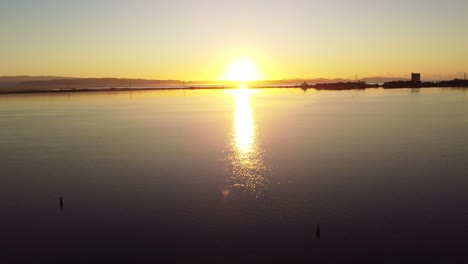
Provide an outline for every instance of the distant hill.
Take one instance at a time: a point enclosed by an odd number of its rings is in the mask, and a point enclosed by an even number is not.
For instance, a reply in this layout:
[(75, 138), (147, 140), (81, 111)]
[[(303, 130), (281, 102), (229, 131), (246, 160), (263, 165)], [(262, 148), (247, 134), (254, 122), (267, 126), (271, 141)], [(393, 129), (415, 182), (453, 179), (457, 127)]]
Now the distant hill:
[(43, 81), (30, 81), (24, 82), (17, 84), (18, 88), (26, 89), (41, 88), (55, 89), (68, 88), (84, 88), (107, 87), (146, 87), (166, 85), (180, 85), (183, 83), (178, 80), (158, 80), (136, 79), (107, 78), (75, 78), (73, 79), (59, 79)]
[(257, 85), (291, 85), (298, 84), (298, 85), (304, 82), (307, 82), (308, 84), (327, 83), (350, 82), (348, 81), (352, 81), (348, 79), (334, 78), (336, 79), (319, 78), (307, 79), (309, 78), (302, 79), (304, 78), (296, 78), (292, 79), (271, 80), (265, 80), (250, 82)]
[[(26, 90), (62, 89), (85, 88), (110, 87), (146, 87), (169, 86), (181, 86), (185, 83), (179, 80), (162, 80), (140, 79), (116, 78), (81, 78), (52, 76), (4, 76), (0, 78), (0, 89), (3, 91)], [(338, 78), (334, 79), (319, 78), (311, 79), (303, 79), (297, 78), (295, 79), (271, 80), (266, 80), (247, 82), (248, 84), (257, 85), (291, 85), (300, 84), (305, 81), (310, 84), (348, 82), (352, 80)], [(209, 85), (218, 85), (229, 84), (225, 82), (205, 80), (206, 81), (189, 81), (185, 82), (186, 86)]]
[[(162, 80), (140, 79), (116, 78), (81, 78), (54, 76), (26, 76), (0, 76), (0, 91), (37, 90), (59, 89), (100, 88), (141, 87), (159, 87), (163, 86), (167, 87), (184, 85), (188, 86), (211, 85), (229, 85), (229, 82), (207, 80), (203, 81), (190, 81), (184, 82), (180, 80)], [(340, 83), (353, 82), (354, 80), (338, 78), (333, 79), (323, 78), (293, 78), (295, 79), (267, 80), (255, 81), (245, 83), (248, 85), (299, 85), (305, 81), (309, 84)], [(381, 83), (393, 81), (405, 81), (408, 79), (402, 78), (376, 77), (367, 77), (359, 80), (369, 83)]]
[(52, 76), (33, 76), (23, 75), (19, 75), (17, 76), (0, 76), (0, 80), (1, 82), (6, 81), (22, 82), (25, 81), (42, 81), (60, 79), (71, 79), (75, 77)]
[(360, 81), (363, 81), (367, 83), (381, 83), (395, 81), (405, 81), (410, 80), (406, 78), (402, 78), (386, 77), (368, 77), (360, 79)]
[(22, 75), (18, 76), (0, 76), (0, 88), (11, 87), (13, 87), (20, 83), (24, 82), (33, 81), (44, 81), (55, 80), (72, 79), (71, 77), (51, 76), (33, 76)]
[(66, 89), (81, 88), (112, 87), (141, 87), (181, 85), (184, 82), (177, 80), (156, 80), (136, 79), (114, 78), (77, 78), (69, 77), (47, 76), (5, 76), (0, 78), (0, 89), (3, 91), (26, 90)]

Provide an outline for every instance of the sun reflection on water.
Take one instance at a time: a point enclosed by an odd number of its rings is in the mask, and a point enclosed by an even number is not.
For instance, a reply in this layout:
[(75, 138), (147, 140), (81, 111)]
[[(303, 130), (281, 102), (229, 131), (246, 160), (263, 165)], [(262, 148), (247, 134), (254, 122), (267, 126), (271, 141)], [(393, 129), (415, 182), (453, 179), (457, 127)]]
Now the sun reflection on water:
[(250, 105), (249, 90), (241, 87), (236, 94), (236, 104), (234, 120), (234, 130), (233, 134), (235, 143), (237, 149), (240, 154), (245, 154), (251, 152), (255, 134), (254, 136), (255, 131), (254, 122)]
[(257, 196), (262, 194), (266, 186), (266, 173), (268, 169), (265, 163), (263, 150), (260, 145), (257, 128), (254, 120), (250, 103), (250, 96), (252, 91), (241, 85), (240, 88), (234, 91), (235, 103), (235, 108), (232, 134), (229, 151), (229, 159), (232, 173), (228, 180), (228, 182), (231, 188), (246, 191), (254, 192)]

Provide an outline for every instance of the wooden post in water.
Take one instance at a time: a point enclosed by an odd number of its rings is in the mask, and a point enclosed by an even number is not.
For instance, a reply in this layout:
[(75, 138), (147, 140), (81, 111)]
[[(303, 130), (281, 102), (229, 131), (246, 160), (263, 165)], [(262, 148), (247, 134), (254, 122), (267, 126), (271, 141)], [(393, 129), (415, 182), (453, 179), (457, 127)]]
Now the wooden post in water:
[(60, 209), (63, 210), (64, 209), (63, 200), (61, 196), (59, 199)]

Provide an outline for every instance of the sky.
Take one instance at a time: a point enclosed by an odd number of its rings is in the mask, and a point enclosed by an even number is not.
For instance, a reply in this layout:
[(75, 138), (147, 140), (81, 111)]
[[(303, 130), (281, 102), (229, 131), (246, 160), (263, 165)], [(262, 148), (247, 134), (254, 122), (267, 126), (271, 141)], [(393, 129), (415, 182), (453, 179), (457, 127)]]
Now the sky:
[(0, 75), (51, 75), (81, 77), (106, 77), (199, 80), (211, 80), (223, 78), (231, 62), (240, 58), (250, 61), (263, 78), (270, 79), (299, 78), (354, 78), (355, 74), (361, 77), (379, 76), (392, 77), (408, 77), (411, 72), (421, 72), (424, 79), (462, 78), (468, 66), (468, 0), (392, 0), (291, 0), (287, 1), (243, 0), (234, 1), (212, 0), (185, 1), (115, 0), (0, 0)]

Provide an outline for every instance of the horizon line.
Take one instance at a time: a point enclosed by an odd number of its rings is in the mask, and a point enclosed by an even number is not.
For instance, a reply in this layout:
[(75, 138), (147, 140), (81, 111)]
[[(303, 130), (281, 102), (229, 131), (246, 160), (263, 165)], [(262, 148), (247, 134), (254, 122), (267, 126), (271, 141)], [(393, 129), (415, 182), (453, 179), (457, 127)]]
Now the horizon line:
[[(301, 80), (312, 80), (316, 79), (339, 80), (355, 80), (355, 78), (337, 77), (296, 77), (273, 79), (268, 79), (246, 80), (231, 80), (209, 79), (190, 80), (167, 78), (152, 78), (130, 77), (117, 77), (113, 76), (99, 77), (86, 76), (88, 77), (65, 76), (57, 75), (34, 75), (21, 74), (17, 75), (0, 75), (0, 78), (16, 78), (20, 77), (41, 78), (41, 77), (46, 78), (55, 78), (78, 79), (110, 79), (133, 80), (137, 80), (160, 81), (169, 81), (192, 82), (202, 82), (206, 81), (213, 82), (222, 82), (245, 83), (263, 81), (278, 81)], [(396, 76), (398, 77), (388, 76), (376, 76), (372, 76), (357, 78), (358, 80), (365, 79), (374, 79), (378, 78), (385, 79), (411, 79), (407, 77)]]

